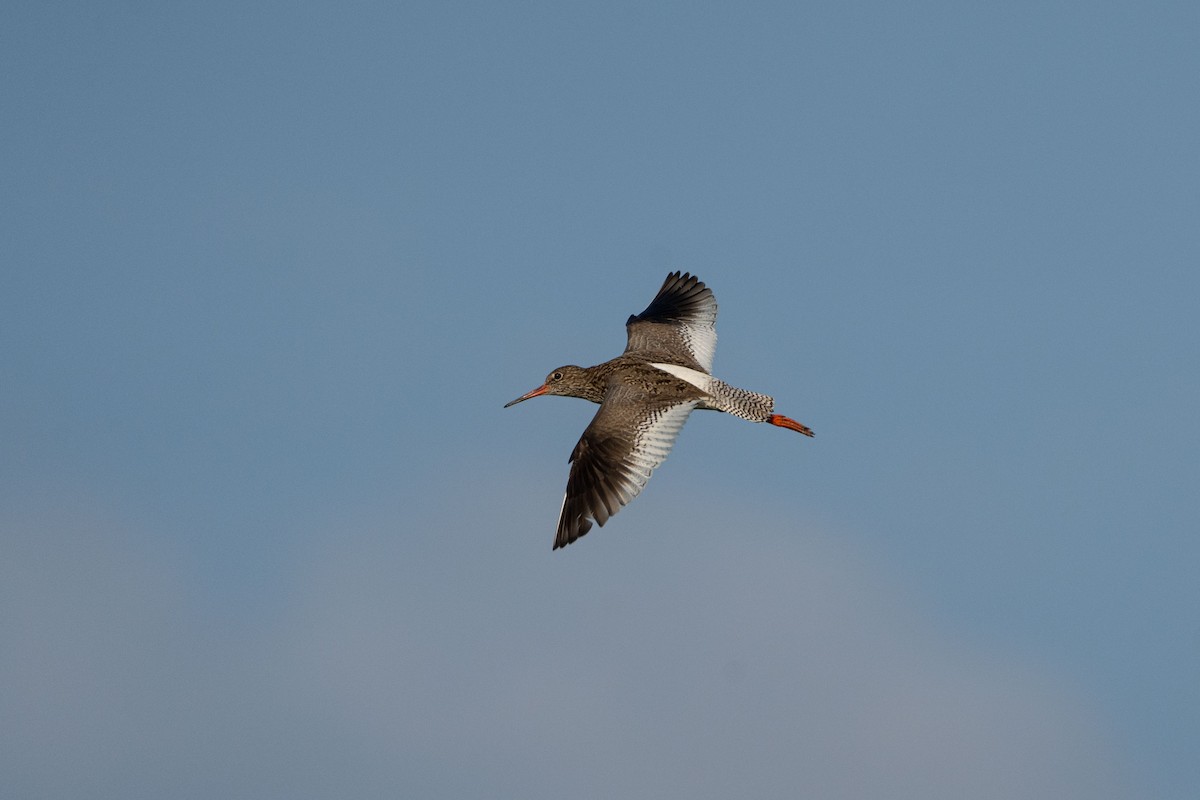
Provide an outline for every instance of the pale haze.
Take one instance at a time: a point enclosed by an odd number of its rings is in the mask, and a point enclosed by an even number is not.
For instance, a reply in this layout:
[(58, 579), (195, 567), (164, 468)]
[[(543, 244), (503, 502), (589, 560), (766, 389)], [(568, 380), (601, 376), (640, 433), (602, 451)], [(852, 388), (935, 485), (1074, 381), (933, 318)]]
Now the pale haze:
[[(123, 4), (16, 4), (0, 15), (0, 797), (13, 798), (798, 798), (1192, 798), (1200, 781), (1200, 5), (1183, 3), (606, 3)], [(776, 409), (814, 428), (816, 439), (710, 412), (693, 413), (668, 459), (633, 504), (565, 550), (550, 551), (572, 448), (597, 407), (551, 396), (501, 409), (560, 364), (595, 365), (624, 348), (624, 324), (677, 268), (700, 276), (720, 304), (714, 375), (776, 398)]]

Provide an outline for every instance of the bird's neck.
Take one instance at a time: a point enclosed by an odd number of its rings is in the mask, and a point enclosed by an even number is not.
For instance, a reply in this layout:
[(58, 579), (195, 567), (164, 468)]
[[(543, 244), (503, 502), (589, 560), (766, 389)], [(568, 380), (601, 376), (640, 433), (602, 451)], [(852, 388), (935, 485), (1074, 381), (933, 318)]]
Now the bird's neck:
[(578, 397), (598, 404), (603, 402), (611, 376), (616, 366), (610, 361), (584, 369), (586, 379), (579, 387)]

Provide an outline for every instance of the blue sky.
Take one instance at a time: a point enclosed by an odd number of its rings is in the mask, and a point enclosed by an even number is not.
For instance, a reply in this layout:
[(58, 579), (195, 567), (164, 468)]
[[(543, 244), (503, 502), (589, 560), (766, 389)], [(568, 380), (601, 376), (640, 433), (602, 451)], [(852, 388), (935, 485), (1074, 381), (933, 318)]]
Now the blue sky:
[[(1200, 324), (1200, 11), (1193, 3), (825, 4), (127, 4), (11, 7), (0, 24), (0, 553), (0, 788), (10, 797), (1081, 797), (1191, 798), (1200, 782), (1200, 500)], [(641, 498), (562, 553), (550, 551), (570, 451), (595, 407), (555, 397), (501, 409), (560, 363), (597, 364), (623, 348), (625, 316), (642, 310), (671, 269), (698, 273), (720, 302), (717, 376), (776, 397), (778, 410), (815, 428), (816, 440), (714, 414), (695, 415)]]

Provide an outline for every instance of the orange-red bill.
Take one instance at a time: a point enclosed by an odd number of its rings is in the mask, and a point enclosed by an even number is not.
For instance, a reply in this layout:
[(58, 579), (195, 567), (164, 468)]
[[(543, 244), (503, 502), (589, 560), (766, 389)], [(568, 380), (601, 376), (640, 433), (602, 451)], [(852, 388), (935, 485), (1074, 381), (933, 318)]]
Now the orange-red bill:
[(550, 388), (544, 384), (506, 404), (503, 408), (507, 408), (520, 402), (546, 393)]

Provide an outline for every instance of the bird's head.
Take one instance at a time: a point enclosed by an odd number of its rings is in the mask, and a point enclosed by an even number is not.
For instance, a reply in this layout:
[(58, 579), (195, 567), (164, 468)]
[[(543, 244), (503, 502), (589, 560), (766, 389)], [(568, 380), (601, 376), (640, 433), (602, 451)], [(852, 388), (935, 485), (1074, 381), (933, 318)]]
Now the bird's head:
[(573, 365), (566, 365), (557, 368), (548, 374), (543, 384), (508, 403), (504, 407), (509, 407), (525, 400), (545, 394), (580, 397), (587, 399), (592, 399), (593, 392), (592, 381), (588, 371), (583, 368)]

